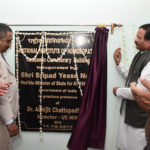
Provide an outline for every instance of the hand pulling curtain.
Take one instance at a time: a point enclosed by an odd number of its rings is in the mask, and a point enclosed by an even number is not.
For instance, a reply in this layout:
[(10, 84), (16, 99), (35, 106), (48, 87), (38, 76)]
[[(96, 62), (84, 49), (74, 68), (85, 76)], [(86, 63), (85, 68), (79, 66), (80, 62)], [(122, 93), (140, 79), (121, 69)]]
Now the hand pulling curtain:
[(107, 85), (107, 46), (108, 34), (109, 30), (105, 28), (95, 28), (96, 32), (93, 49), (93, 53), (91, 59), (89, 69), (86, 85), (82, 99), (78, 119), (70, 139), (67, 146), (71, 150), (87, 150), (88, 147), (104, 149), (105, 140), (106, 122), (106, 107)]

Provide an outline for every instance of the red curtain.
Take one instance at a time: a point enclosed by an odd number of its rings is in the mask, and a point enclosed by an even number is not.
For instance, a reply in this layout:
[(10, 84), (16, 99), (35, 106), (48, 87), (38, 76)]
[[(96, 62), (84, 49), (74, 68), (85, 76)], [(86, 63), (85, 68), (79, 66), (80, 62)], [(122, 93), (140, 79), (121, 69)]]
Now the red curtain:
[(104, 149), (105, 140), (106, 122), (106, 107), (107, 85), (107, 46), (108, 34), (109, 30), (105, 28), (95, 28), (96, 32), (93, 49), (93, 53), (91, 59), (89, 69), (86, 85), (82, 99), (80, 110), (77, 122), (74, 130), (67, 145), (70, 150), (87, 150), (88, 147)]

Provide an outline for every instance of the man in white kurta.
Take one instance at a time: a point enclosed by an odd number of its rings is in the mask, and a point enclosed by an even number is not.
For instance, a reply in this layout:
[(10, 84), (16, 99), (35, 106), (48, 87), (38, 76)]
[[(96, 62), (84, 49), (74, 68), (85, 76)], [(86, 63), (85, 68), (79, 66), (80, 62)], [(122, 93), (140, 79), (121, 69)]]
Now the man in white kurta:
[[(125, 109), (126, 103), (123, 103), (122, 114), (121, 112), (118, 126), (117, 139), (117, 146), (122, 150), (143, 150), (144, 146), (146, 145), (145, 132), (144, 128), (142, 129), (138, 129), (128, 125), (124, 123), (125, 117)], [(130, 88), (118, 88), (116, 95), (121, 98), (125, 98), (131, 100), (135, 100), (133, 96)], [(149, 81), (150, 79), (150, 61), (144, 68), (141, 74), (141, 76), (147, 78)], [(128, 68), (127, 68), (122, 64), (120, 62), (120, 65), (116, 67), (120, 73), (123, 74), (124, 77), (127, 77), (128, 73)], [(137, 86), (142, 89), (144, 89), (144, 88), (141, 84), (139, 80)]]
[[(146, 145), (146, 141), (144, 128), (136, 128), (126, 123), (125, 122), (125, 114), (126, 100), (123, 104), (122, 108), (122, 112), (120, 115), (119, 124), (118, 124), (117, 143), (117, 147), (121, 150), (143, 150)], [(144, 28), (139, 28), (135, 42), (137, 49), (139, 49), (143, 54), (146, 50), (150, 50), (150, 38), (149, 40), (145, 39), (146, 30), (142, 29)], [(130, 101), (135, 101), (135, 99), (133, 95), (132, 94), (130, 87), (121, 88), (119, 87), (115, 87), (113, 90), (114, 95), (124, 99), (128, 99)], [(121, 49), (119, 48), (115, 51), (114, 55), (114, 59), (116, 63), (117, 67), (117, 69), (125, 79), (127, 78), (129, 69), (124, 66), (120, 61), (121, 61)], [(145, 78), (150, 81), (150, 60), (145, 66), (141, 72), (141, 74), (140, 76)], [(144, 88), (140, 82), (140, 80), (137, 81), (137, 86), (142, 89), (144, 89)], [(150, 25), (148, 25), (149, 27), (150, 29)]]

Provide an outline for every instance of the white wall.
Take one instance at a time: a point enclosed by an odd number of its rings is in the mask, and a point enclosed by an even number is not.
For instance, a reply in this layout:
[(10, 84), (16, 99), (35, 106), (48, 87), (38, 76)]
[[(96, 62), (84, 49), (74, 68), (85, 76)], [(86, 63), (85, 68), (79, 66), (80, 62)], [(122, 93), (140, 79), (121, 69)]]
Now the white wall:
[(148, 0), (92, 0), (37, 0), (5, 0), (1, 0), (0, 21), (11, 24), (92, 24), (118, 22), (129, 25), (130, 24), (140, 24), (145, 22), (149, 22), (149, 11), (150, 1)]
[[(132, 25), (140, 25), (145, 23), (149, 23), (150, 19), (150, 10), (149, 8), (150, 4), (150, 0), (104, 0), (67, 0), (43, 0), (39, 1), (35, 0), (3, 0), (0, 4), (1, 5), (0, 12), (0, 22), (11, 24), (93, 24), (104, 23), (109, 24), (113, 22), (123, 24), (127, 29), (131, 27), (136, 27)], [(107, 130), (105, 150), (117, 150), (115, 142), (116, 142), (116, 135), (117, 123), (119, 115), (120, 99), (113, 96), (112, 91), (113, 86), (123, 86), (124, 82), (120, 76), (116, 71), (114, 62), (112, 57), (114, 49), (121, 45), (118, 39), (122, 37), (119, 36), (121, 29), (116, 29), (114, 35), (109, 35), (108, 52), (108, 77), (107, 100)], [(53, 133), (55, 132), (44, 133), (44, 139), (42, 143), (40, 140), (39, 133), (35, 132), (24, 132), (21, 137), (14, 138), (14, 146), (15, 150), (42, 150), (67, 150), (66, 146), (69, 139), (70, 135), (69, 133)], [(14, 50), (14, 44), (11, 50), (6, 55), (8, 61), (14, 71), (14, 57), (15, 59)], [(131, 34), (127, 34), (126, 37), (131, 38)], [(17, 27), (19, 31), (22, 27)], [(131, 44), (134, 41), (130, 40)], [(86, 30), (92, 30), (91, 28)], [(125, 31), (128, 33), (128, 30)], [(132, 47), (126, 47), (131, 48)]]

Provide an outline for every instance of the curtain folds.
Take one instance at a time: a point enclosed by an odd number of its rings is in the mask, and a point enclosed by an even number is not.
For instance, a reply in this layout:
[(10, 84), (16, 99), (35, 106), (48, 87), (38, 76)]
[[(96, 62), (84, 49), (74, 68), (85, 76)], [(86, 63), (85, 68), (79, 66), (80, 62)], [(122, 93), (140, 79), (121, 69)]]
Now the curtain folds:
[(82, 99), (78, 119), (74, 130), (67, 145), (70, 150), (87, 150), (88, 147), (97, 148), (103, 149), (104, 147), (105, 142), (106, 120), (106, 106), (107, 84), (107, 46), (108, 34), (109, 30), (105, 28), (95, 28), (96, 32), (93, 49), (93, 53), (91, 59), (89, 69), (86, 85)]

